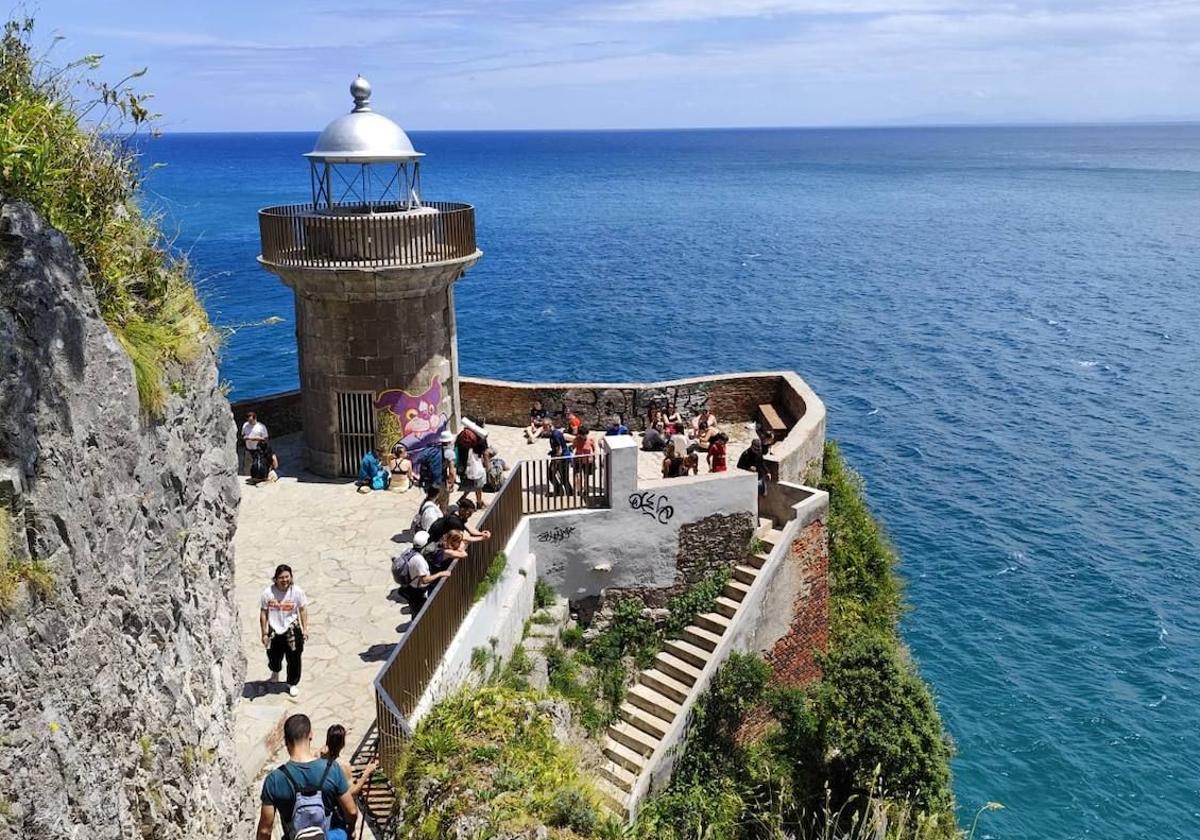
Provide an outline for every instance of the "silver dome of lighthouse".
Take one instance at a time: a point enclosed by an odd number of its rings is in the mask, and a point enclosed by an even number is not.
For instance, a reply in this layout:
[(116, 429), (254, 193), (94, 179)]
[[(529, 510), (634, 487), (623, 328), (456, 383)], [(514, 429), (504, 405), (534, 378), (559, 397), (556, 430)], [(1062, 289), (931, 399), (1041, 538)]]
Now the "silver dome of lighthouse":
[(370, 104), (371, 85), (359, 75), (349, 87), (355, 104), (352, 111), (332, 121), (319, 136), (313, 150), (304, 156), (310, 160), (331, 163), (353, 163), (357, 164), (416, 161), (425, 155), (416, 151), (404, 130), (392, 120), (372, 110)]

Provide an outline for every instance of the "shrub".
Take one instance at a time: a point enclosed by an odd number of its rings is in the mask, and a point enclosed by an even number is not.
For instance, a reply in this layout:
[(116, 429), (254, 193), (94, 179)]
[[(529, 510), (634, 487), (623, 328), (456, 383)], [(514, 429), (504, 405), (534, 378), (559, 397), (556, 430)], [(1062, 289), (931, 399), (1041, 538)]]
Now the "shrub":
[[(142, 407), (156, 412), (167, 400), (166, 366), (174, 362), (187, 363), (198, 354), (209, 331), (207, 318), (196, 297), (186, 262), (170, 253), (154, 218), (144, 215), (136, 202), (141, 180), (134, 143), (113, 139), (127, 130), (131, 135), (154, 120), (144, 96), (128, 85), (145, 71), (139, 71), (111, 86), (91, 79), (101, 57), (91, 55), (56, 69), (31, 52), (33, 20), (27, 19), (6, 21), (0, 41), (0, 196), (28, 202), (52, 225), (68, 237), (84, 264), (103, 318), (132, 361)], [(77, 98), (74, 91), (89, 91), (90, 100)]]
[(902, 610), (901, 585), (893, 570), (898, 558), (881, 527), (871, 514), (864, 495), (864, 484), (860, 476), (846, 465), (835, 442), (827, 442), (825, 450), (823, 476), (819, 486), (831, 495), (828, 519), (830, 612), (831, 634), (835, 644), (847, 639), (861, 628), (872, 632), (893, 633)]
[(824, 676), (814, 693), (814, 714), (820, 723), (821, 739), (826, 749), (837, 756), (829, 764), (830, 781), (843, 798), (869, 793), (879, 782), (887, 797), (908, 800), (923, 811), (941, 811), (952, 806), (949, 761), (952, 752), (930, 691), (888, 638), (865, 636), (823, 658)]
[(551, 585), (539, 577), (535, 582), (534, 597), (534, 609), (542, 609), (551, 606), (555, 603), (556, 597), (555, 591)]
[(583, 636), (583, 630), (577, 626), (568, 626), (561, 631), (560, 636), (560, 640), (563, 647), (571, 649), (577, 648), (582, 644)]

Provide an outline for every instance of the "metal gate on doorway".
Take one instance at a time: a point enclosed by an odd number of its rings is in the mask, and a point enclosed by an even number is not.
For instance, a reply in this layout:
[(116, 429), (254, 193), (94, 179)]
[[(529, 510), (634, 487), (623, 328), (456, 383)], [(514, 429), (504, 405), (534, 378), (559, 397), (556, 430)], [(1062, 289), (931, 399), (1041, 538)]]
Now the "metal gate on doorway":
[(375, 446), (376, 420), (374, 405), (375, 396), (373, 392), (338, 392), (338, 419), (337, 440), (341, 475), (356, 476), (363, 456)]

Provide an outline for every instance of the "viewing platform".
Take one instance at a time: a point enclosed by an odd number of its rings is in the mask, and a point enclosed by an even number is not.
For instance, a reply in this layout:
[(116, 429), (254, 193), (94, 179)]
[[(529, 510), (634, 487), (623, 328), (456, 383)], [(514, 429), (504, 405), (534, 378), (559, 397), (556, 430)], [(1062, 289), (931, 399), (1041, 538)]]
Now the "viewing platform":
[(319, 207), (309, 203), (270, 207), (259, 211), (262, 252), (260, 260), (264, 265), (292, 268), (362, 268), (366, 269), (409, 268), (438, 264), (475, 262), (482, 254), (476, 245), (474, 208), (470, 204), (449, 202), (424, 202), (419, 207), (406, 208), (402, 205), (387, 205)]

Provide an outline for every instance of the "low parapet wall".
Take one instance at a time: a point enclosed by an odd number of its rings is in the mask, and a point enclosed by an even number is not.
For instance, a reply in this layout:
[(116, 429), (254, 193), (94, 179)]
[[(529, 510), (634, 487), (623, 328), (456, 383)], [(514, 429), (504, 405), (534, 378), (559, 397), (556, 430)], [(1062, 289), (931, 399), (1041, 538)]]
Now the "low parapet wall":
[[(470, 377), (460, 377), (461, 406), (464, 416), (504, 425), (523, 426), (528, 422), (531, 401), (537, 398), (551, 415), (570, 407), (592, 428), (602, 428), (612, 414), (621, 414), (632, 428), (641, 430), (649, 405), (674, 403), (685, 416), (693, 416), (707, 406), (723, 423), (748, 421), (755, 417), (758, 404), (773, 404), (790, 427), (787, 436), (773, 445), (767, 459), (776, 480), (813, 483), (819, 478), (825, 435), (825, 405), (801, 377), (791, 371), (768, 371), (707, 376), (647, 383), (522, 383)], [(239, 427), (247, 411), (254, 410), (274, 437), (302, 431), (301, 391), (291, 391), (236, 402), (231, 406)]]
[(553, 415), (569, 407), (594, 428), (602, 428), (612, 414), (620, 414), (633, 429), (642, 429), (649, 405), (674, 403), (685, 416), (693, 416), (706, 407), (723, 423), (753, 420), (759, 404), (773, 404), (789, 426), (788, 436), (774, 444), (767, 459), (776, 480), (815, 482), (821, 471), (826, 421), (824, 404), (804, 380), (792, 371), (769, 371), (707, 376), (647, 383), (520, 383), (468, 377), (460, 378), (461, 405), (466, 416), (506, 425), (526, 425), (532, 400), (541, 400), (544, 409)]

